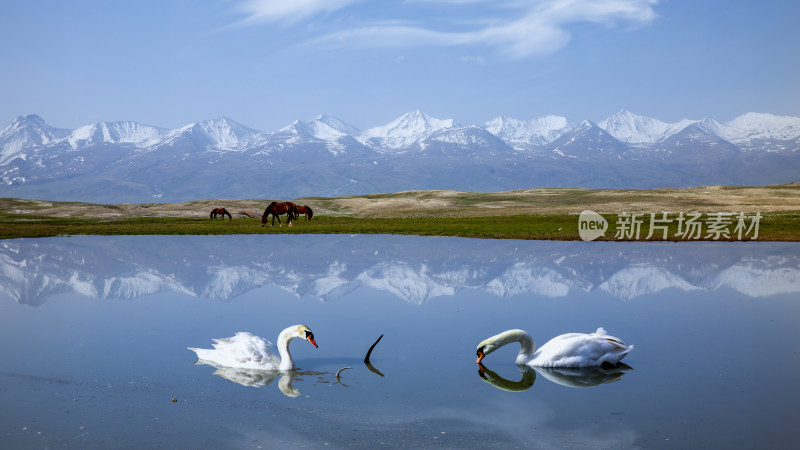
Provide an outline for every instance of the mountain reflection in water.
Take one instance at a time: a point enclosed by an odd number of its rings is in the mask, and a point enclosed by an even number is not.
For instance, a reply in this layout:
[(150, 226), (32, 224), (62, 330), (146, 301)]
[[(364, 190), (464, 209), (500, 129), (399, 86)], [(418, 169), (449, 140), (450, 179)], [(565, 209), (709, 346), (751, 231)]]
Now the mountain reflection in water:
[(754, 298), (800, 291), (800, 243), (623, 242), (566, 242), (417, 237), (382, 235), (240, 235), (234, 236), (80, 236), (0, 241), (0, 294), (23, 304), (40, 305), (56, 294), (75, 293), (97, 298), (134, 298), (162, 292), (178, 292), (203, 298), (227, 301), (256, 288), (277, 287), (297, 295), (332, 300), (363, 286), (385, 291), (416, 305), (439, 296), (450, 296), (463, 289), (478, 289), (503, 298), (526, 293), (549, 297), (565, 297), (571, 290), (604, 291), (624, 301), (669, 288), (711, 291), (729, 288)]

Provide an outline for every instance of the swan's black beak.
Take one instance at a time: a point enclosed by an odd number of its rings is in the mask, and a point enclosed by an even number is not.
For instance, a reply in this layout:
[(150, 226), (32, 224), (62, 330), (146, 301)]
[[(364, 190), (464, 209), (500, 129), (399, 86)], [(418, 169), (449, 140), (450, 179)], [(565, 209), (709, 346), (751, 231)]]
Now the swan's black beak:
[(312, 344), (316, 348), (318, 348), (318, 346), (314, 339), (313, 333), (309, 332), (306, 332), (306, 340)]
[(483, 353), (482, 349), (478, 349), (476, 353), (477, 357), (476, 364), (480, 364), (482, 360), (485, 356), (484, 351)]

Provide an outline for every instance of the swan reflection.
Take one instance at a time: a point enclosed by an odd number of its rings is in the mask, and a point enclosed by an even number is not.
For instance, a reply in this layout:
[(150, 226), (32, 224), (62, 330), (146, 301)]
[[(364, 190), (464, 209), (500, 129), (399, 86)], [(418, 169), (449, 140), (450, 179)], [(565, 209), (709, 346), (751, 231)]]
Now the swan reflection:
[(511, 392), (519, 392), (524, 391), (532, 387), (537, 377), (537, 373), (550, 381), (564, 386), (576, 388), (582, 388), (617, 382), (629, 370), (634, 370), (629, 366), (622, 363), (616, 366), (607, 365), (599, 367), (577, 368), (556, 368), (532, 367), (524, 365), (516, 365), (522, 376), (519, 381), (508, 380), (480, 363), (478, 373), (483, 381), (499, 389)]
[(302, 393), (292, 386), (292, 382), (302, 374), (298, 373), (274, 370), (267, 370), (236, 368), (222, 366), (211, 361), (199, 360), (194, 364), (199, 365), (208, 365), (216, 369), (213, 374), (243, 386), (256, 387), (256, 388), (269, 385), (277, 378), (279, 378), (278, 385), (279, 390), (285, 395), (289, 397), (297, 397)]
[(624, 362), (616, 366), (606, 365), (598, 367), (578, 368), (548, 368), (540, 367), (532, 368), (544, 377), (553, 382), (568, 387), (581, 388), (594, 386), (611, 383), (620, 380), (627, 370), (634, 370)]
[(527, 390), (533, 385), (536, 379), (536, 372), (528, 366), (517, 366), (523, 377), (518, 381), (514, 381), (506, 379), (499, 375), (495, 372), (485, 367), (482, 363), (478, 363), (479, 368), (478, 373), (482, 380), (499, 389), (511, 392), (518, 392)]

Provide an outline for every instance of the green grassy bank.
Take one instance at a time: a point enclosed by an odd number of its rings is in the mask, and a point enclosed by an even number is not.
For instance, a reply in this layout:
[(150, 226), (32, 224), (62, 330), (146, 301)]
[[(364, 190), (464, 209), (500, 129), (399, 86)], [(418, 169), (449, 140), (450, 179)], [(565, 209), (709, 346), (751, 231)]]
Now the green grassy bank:
[[(261, 226), (260, 218), (236, 218), (229, 220), (189, 217), (140, 217), (105, 219), (78, 217), (56, 217), (5, 212), (0, 213), (0, 239), (43, 237), (70, 235), (204, 235), (227, 234), (395, 234), (429, 236), (455, 236), (475, 238), (556, 240), (580, 240), (578, 217), (576, 214), (527, 214), (463, 217), (439, 217), (385, 218), (318, 215), (310, 222), (303, 217), (292, 226)], [(800, 212), (763, 212), (758, 227), (758, 241), (800, 241)], [(727, 228), (729, 236), (708, 236), (707, 226), (702, 227), (699, 239), (682, 239), (674, 235), (678, 232), (678, 216), (672, 213), (668, 218), (667, 240), (677, 241), (688, 240), (739, 240), (735, 231), (736, 219)], [(602, 240), (644, 240), (649, 232), (649, 216), (643, 216), (638, 239), (630, 232), (621, 237), (616, 236), (619, 216), (615, 214), (603, 214), (609, 226)], [(650, 240), (663, 241), (663, 231), (658, 230)], [(741, 240), (751, 240), (754, 230), (749, 235), (745, 233)]]

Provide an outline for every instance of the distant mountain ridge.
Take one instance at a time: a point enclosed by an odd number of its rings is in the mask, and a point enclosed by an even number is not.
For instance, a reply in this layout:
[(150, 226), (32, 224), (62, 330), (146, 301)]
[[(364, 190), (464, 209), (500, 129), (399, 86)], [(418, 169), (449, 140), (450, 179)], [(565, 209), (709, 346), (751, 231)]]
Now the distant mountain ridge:
[(481, 125), (461, 125), (450, 119), (436, 119), (416, 109), (385, 125), (372, 127), (363, 131), (336, 117), (321, 115), (309, 121), (298, 120), (272, 133), (249, 128), (225, 117), (193, 123), (173, 130), (128, 121), (95, 123), (72, 130), (52, 127), (37, 115), (19, 116), (0, 132), (0, 196), (108, 202), (181, 201), (199, 198), (272, 198), (317, 195), (327, 196), (415, 189), (448, 189), (490, 191), (535, 187), (577, 187), (640, 188), (720, 184), (750, 185), (795, 182), (800, 176), (800, 118), (750, 112), (724, 123), (709, 118), (669, 123), (623, 110), (599, 122), (573, 122), (565, 117), (552, 115), (526, 120), (500, 116)]

